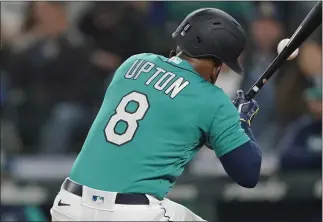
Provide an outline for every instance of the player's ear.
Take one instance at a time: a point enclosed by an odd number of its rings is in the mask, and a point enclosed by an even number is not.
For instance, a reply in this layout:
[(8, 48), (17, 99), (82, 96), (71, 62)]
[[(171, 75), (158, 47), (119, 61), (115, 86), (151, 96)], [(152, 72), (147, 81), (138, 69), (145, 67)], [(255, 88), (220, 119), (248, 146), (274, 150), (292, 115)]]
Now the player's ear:
[(169, 58), (171, 58), (176, 55), (176, 51), (175, 50), (171, 50), (169, 56)]

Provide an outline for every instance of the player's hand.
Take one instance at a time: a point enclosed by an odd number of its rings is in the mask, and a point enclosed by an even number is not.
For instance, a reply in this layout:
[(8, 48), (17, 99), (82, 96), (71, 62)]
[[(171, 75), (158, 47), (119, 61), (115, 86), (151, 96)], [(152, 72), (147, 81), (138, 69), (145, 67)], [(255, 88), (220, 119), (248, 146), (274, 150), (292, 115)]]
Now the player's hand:
[(238, 110), (238, 111), (240, 114), (240, 120), (243, 121), (247, 122), (249, 125), (250, 127), (251, 123), (259, 111), (259, 107), (256, 101), (252, 99), (251, 101), (246, 100), (243, 90), (238, 90), (237, 93), (237, 95), (233, 102), (233, 103)]

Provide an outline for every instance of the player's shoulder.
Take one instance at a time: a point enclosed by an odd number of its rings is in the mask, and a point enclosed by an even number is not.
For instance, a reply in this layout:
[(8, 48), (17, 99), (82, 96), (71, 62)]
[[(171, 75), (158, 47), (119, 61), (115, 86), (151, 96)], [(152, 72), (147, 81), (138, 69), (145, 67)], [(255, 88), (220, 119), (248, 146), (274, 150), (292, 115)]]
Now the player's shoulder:
[(212, 106), (216, 108), (221, 107), (219, 106), (225, 105), (229, 103), (231, 103), (231, 101), (229, 97), (223, 90), (223, 89), (215, 85), (213, 85), (206, 81), (205, 86), (202, 87), (203, 91), (203, 97), (205, 97), (208, 102), (207, 106)]
[[(194, 101), (194, 103), (198, 104), (199, 121), (202, 126), (204, 126), (204, 130), (208, 131), (215, 120), (214, 121), (215, 116), (225, 117), (227, 116), (231, 116), (233, 112), (237, 112), (232, 102), (227, 94), (219, 87), (211, 84), (212, 83), (205, 82), (203, 87), (199, 87), (199, 95)], [(238, 117), (238, 112), (237, 115)]]

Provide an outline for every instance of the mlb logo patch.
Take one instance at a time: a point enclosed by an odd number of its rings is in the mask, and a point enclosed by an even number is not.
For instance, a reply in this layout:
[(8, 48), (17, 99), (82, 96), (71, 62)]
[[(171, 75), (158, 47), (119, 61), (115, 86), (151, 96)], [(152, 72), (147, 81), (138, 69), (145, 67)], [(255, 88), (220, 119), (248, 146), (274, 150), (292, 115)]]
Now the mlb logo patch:
[(92, 198), (92, 202), (99, 204), (105, 203), (104, 202), (104, 197), (93, 195)]
[(178, 57), (175, 56), (171, 58), (168, 60), (175, 63), (175, 64), (179, 64), (183, 61)]

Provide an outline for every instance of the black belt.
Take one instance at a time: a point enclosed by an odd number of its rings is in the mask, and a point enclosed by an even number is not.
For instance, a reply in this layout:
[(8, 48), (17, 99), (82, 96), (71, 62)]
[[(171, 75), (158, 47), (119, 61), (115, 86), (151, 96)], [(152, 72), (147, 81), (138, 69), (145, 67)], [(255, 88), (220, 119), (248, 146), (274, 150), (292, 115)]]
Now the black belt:
[[(134, 205), (149, 205), (149, 200), (145, 194), (129, 194), (117, 193), (115, 201), (115, 204)], [(63, 185), (63, 189), (75, 195), (82, 197), (83, 191), (83, 186), (76, 183), (68, 179), (66, 179)]]

